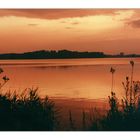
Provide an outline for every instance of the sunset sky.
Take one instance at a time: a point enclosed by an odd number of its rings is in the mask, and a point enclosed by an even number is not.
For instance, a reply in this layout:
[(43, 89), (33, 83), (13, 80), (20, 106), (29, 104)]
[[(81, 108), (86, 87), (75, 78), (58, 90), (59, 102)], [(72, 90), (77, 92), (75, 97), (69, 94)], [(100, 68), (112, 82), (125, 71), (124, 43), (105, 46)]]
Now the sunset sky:
[(53, 9), (43, 10), (20, 10), (0, 10), (0, 53), (18, 52), (22, 52), (38, 50), (43, 50), (41, 49), (50, 50), (58, 50), (63, 49), (83, 51), (101, 51), (107, 53), (118, 53), (122, 52), (129, 53), (140, 53), (140, 10), (132, 10), (134, 9), (123, 10), (115, 9), (117, 10), (107, 9), (109, 10), (97, 9), (86, 9), (68, 10), (64, 9), (58, 10)]

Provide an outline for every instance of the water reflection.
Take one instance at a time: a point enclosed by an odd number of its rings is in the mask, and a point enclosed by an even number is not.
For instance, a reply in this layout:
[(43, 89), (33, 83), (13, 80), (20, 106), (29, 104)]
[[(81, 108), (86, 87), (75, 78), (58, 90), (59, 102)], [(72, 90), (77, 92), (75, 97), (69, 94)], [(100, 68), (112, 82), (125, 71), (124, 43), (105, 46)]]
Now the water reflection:
[[(115, 78), (115, 90), (119, 96), (123, 96), (123, 88), (121, 82), (125, 80), (125, 77), (130, 75), (130, 66), (129, 61), (133, 59), (129, 58), (115, 58), (111, 59), (112, 58), (108, 59), (67, 59), (43, 60), (1, 60), (0, 63), (4, 69), (6, 74), (10, 77), (9, 83), (5, 86), (5, 90), (9, 89), (14, 90), (16, 89), (20, 91), (28, 87), (39, 87), (40, 95), (47, 95), (53, 98), (58, 98), (81, 99), (98, 99), (107, 98), (110, 93), (111, 87), (111, 76), (109, 70), (112, 65), (116, 69)], [(134, 79), (139, 80), (140, 63), (139, 58), (135, 58), (135, 70)]]

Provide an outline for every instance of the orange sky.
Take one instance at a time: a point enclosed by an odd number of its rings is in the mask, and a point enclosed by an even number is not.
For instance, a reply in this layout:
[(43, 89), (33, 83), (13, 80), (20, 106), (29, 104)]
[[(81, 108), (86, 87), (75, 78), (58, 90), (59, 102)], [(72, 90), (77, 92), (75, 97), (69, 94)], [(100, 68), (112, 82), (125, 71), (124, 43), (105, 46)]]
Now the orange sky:
[(20, 10), (0, 10), (0, 53), (15, 52), (21, 52), (46, 49), (44, 50), (55, 50), (64, 49), (84, 51), (102, 51), (106, 53), (118, 53), (122, 52), (129, 53), (140, 53), (140, 10), (132, 10), (134, 9), (122, 10), (119, 9), (115, 10), (92, 9), (62, 10)]

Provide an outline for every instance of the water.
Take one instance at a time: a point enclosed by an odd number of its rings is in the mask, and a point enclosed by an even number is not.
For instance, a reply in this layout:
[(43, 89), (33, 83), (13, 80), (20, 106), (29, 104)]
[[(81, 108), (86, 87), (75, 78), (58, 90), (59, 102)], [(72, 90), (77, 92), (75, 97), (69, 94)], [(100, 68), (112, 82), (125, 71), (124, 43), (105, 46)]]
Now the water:
[(129, 63), (130, 59), (135, 61), (134, 77), (135, 81), (140, 79), (139, 71), (140, 73), (140, 58), (102, 58), (97, 59), (91, 58), (93, 59), (62, 59), (40, 60), (0, 60), (1, 67), (4, 69), (4, 73), (1, 75), (6, 75), (11, 79), (5, 86), (3, 90), (12, 90), (12, 91), (16, 90), (20, 92), (26, 88), (34, 88), (39, 87), (39, 94), (42, 96), (47, 95), (52, 98), (61, 99), (71, 99), (75, 100), (88, 99), (88, 100), (93, 99), (106, 99), (110, 93), (111, 87), (111, 77), (110, 68), (113, 67), (116, 69), (115, 76), (115, 84), (114, 89), (117, 94), (117, 96), (122, 97), (124, 94), (124, 90), (122, 85), (122, 81), (125, 81), (125, 77), (130, 75), (131, 71), (131, 66)]

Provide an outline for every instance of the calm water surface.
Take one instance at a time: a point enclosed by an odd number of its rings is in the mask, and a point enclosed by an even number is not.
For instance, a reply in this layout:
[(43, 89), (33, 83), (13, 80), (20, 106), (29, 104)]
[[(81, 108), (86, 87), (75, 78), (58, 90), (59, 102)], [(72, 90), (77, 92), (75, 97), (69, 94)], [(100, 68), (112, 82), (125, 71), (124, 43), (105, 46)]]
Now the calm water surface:
[(123, 91), (122, 81), (125, 81), (125, 77), (130, 75), (131, 71), (131, 67), (129, 63), (130, 59), (135, 61), (135, 69), (134, 80), (140, 80), (140, 58), (102, 58), (100, 59), (62, 59), (40, 60), (0, 60), (0, 64), (4, 71), (3, 75), (7, 75), (10, 79), (4, 88), (4, 90), (16, 90), (21, 91), (26, 88), (39, 87), (39, 94), (43, 96), (44, 95), (48, 95), (49, 97), (56, 98), (85, 99), (102, 99), (107, 98), (110, 93), (111, 87), (111, 78), (110, 67), (114, 67), (116, 69), (115, 76), (115, 91), (118, 96), (123, 96)]

